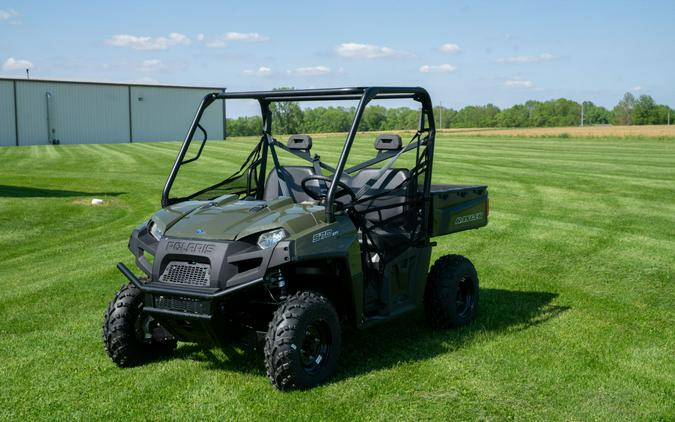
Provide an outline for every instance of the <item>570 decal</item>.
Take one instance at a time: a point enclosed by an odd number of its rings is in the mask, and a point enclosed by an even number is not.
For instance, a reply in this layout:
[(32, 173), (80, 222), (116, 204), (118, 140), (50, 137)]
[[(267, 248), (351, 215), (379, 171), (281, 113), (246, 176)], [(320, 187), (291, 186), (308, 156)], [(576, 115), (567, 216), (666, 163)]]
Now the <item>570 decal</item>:
[(336, 237), (339, 235), (339, 231), (337, 230), (328, 229), (314, 234), (312, 237), (312, 243), (316, 243), (320, 241)]

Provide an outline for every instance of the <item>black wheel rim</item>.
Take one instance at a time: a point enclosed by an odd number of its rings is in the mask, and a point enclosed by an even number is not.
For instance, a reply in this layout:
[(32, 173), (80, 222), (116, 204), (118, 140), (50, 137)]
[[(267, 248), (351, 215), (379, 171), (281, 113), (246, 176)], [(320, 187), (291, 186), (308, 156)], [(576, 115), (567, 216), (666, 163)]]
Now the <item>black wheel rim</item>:
[(300, 349), (300, 355), (303, 368), (306, 373), (313, 375), (317, 373), (326, 363), (331, 349), (331, 340), (330, 331), (325, 321), (315, 321), (308, 326), (306, 330), (302, 345)]
[(141, 343), (146, 343), (150, 341), (152, 337), (152, 331), (157, 324), (157, 321), (149, 315), (144, 315), (140, 314), (135, 318), (134, 325), (134, 333), (137, 341)]
[(475, 300), (474, 284), (471, 278), (467, 277), (462, 277), (458, 284), (456, 300), (456, 304), (458, 315), (463, 318), (468, 316), (473, 308)]

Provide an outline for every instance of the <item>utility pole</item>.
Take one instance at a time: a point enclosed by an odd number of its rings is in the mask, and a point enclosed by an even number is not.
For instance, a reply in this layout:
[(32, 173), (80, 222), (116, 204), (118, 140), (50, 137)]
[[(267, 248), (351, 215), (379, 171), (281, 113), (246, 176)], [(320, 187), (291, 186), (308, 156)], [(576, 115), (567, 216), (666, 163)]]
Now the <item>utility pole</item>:
[(582, 100), (581, 107), (581, 125), (579, 126), (583, 127), (584, 125), (584, 103)]
[(667, 124), (669, 127), (670, 123), (670, 110), (668, 111), (667, 120)]
[(439, 124), (441, 129), (443, 128), (442, 115), (442, 103), (443, 102), (439, 101)]
[[(223, 139), (227, 139), (227, 102), (224, 97), (223, 100)], [(228, 88), (223, 88), (223, 95), (227, 89)]]

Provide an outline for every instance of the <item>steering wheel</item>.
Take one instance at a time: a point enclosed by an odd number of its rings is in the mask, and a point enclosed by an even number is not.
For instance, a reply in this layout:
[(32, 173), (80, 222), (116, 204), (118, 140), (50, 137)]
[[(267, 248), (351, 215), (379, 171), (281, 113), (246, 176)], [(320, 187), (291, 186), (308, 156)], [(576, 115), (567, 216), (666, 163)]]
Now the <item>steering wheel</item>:
[[(304, 192), (313, 199), (318, 200), (322, 200), (326, 198), (327, 194), (321, 193), (317, 193), (314, 191), (309, 189), (307, 185), (308, 182), (314, 180), (323, 181), (329, 184), (334, 183), (331, 177), (320, 175), (312, 175), (302, 180), (301, 185)], [(338, 180), (337, 184), (341, 189), (336, 192), (335, 197), (336, 198), (347, 195), (349, 196), (352, 202), (356, 201), (356, 195), (350, 187), (343, 182)]]

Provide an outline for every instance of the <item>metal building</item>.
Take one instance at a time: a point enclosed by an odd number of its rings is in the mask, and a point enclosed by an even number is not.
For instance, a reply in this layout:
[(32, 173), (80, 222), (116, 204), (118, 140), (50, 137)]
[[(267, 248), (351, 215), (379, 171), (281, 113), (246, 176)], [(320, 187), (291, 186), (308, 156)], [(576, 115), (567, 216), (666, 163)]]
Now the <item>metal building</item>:
[[(221, 87), (199, 87), (48, 80), (0, 78), (0, 146), (35, 145), (55, 143), (68, 144), (97, 143), (119, 143), (182, 140), (200, 101), (209, 92), (222, 91)], [(210, 139), (223, 139), (225, 131), (225, 103), (211, 105), (202, 119), (203, 125), (207, 131)]]

